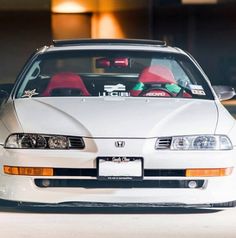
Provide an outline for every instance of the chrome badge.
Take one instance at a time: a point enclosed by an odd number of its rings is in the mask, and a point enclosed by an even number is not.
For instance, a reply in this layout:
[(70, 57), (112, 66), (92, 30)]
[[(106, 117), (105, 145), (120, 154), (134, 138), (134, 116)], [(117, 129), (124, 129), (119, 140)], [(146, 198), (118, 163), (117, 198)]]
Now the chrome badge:
[(125, 147), (125, 141), (115, 141), (115, 145), (117, 148), (121, 148)]

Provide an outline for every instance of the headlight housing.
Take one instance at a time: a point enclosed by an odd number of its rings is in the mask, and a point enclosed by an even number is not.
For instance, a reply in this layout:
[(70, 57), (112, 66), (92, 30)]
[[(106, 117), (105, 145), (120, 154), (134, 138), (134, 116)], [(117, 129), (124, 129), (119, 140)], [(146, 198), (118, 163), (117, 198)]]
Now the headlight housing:
[(161, 149), (180, 150), (232, 150), (233, 148), (232, 144), (230, 140), (227, 136), (223, 135), (194, 135), (192, 136), (182, 136), (166, 137), (162, 137), (158, 138), (155, 145), (155, 149)]
[(69, 136), (55, 135), (30, 134), (28, 132), (27, 134), (23, 133), (16, 133), (18, 134), (13, 134), (9, 136), (6, 140), (5, 145), (4, 147), (10, 149), (60, 149), (64, 150), (69, 149), (82, 149), (85, 147), (83, 139), (80, 137)]

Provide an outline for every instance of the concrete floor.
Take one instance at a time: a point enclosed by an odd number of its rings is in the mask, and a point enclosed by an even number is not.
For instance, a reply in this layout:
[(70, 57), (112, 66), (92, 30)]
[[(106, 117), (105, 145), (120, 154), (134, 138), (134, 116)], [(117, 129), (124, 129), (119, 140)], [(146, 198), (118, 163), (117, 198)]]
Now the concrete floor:
[(74, 209), (46, 210), (22, 210), (2, 206), (0, 209), (0, 237), (13, 238), (48, 238), (46, 237), (64, 238), (134, 238), (144, 237), (149, 238), (167, 238), (171, 237), (192, 238), (211, 237), (218, 238), (236, 237), (236, 208), (224, 210), (205, 210), (160, 208), (141, 210), (94, 210), (87, 211)]

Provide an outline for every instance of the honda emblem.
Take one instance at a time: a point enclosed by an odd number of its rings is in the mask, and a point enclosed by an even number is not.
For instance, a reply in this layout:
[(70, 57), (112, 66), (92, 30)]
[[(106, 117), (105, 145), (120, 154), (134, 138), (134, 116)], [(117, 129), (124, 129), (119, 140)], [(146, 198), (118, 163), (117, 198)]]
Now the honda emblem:
[(125, 145), (125, 141), (115, 141), (115, 146), (118, 148), (123, 148)]

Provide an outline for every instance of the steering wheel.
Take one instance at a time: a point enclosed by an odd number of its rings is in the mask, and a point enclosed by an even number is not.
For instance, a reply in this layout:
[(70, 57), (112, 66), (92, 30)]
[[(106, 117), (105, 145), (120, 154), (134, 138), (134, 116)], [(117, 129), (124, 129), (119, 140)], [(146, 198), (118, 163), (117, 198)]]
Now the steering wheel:
[(177, 85), (182, 89), (179, 91), (180, 92), (176, 94), (175, 97), (183, 97), (185, 96), (184, 95), (184, 93), (188, 95), (186, 96), (185, 97), (193, 97), (193, 94), (190, 89), (184, 87), (180, 85)]
[(139, 95), (140, 96), (160, 97), (184, 97), (182, 98), (188, 97), (192, 98), (193, 96), (193, 95), (190, 89), (184, 87), (180, 85), (177, 85), (181, 88), (180, 91), (176, 94), (171, 92), (163, 86), (161, 84), (160, 86), (154, 85), (149, 85), (149, 87), (141, 92)]

